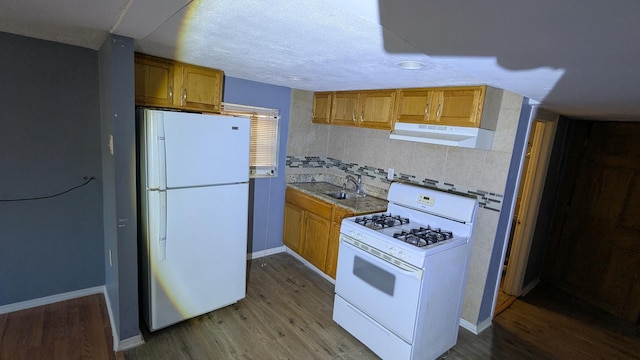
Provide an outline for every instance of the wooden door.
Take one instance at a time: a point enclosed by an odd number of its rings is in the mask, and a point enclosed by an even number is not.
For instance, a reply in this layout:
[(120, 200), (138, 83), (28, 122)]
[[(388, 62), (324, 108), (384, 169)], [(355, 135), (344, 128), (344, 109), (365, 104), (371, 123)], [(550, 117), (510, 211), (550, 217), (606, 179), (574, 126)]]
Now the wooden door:
[(304, 213), (302, 209), (285, 201), (283, 232), (283, 243), (288, 247), (297, 253), (300, 253), (300, 247), (303, 231), (303, 215)]
[(545, 268), (545, 273), (553, 283), (613, 314), (637, 324), (640, 313), (640, 123), (593, 122), (577, 121), (568, 153), (569, 160), (563, 182)]
[(428, 119), (429, 121), (444, 125), (474, 127), (479, 127), (482, 113), (482, 109), (484, 94), (484, 87), (468, 87), (466, 88), (455, 88), (439, 90), (434, 93), (434, 101), (437, 105)]
[(360, 109), (358, 125), (365, 127), (390, 130), (392, 127), (393, 116), (396, 92), (395, 90), (377, 90), (375, 91), (364, 91), (360, 92)]
[(398, 94), (397, 103), (398, 101), (396, 120), (397, 122), (414, 123), (424, 123), (431, 114), (431, 110), (433, 103), (433, 93), (432, 89), (401, 89)]
[(174, 87), (173, 81), (174, 77), (174, 66), (171, 62), (156, 58), (136, 54), (134, 71), (135, 75), (135, 101), (136, 105), (167, 107), (171, 107), (173, 103)]
[(312, 122), (322, 124), (329, 124), (331, 115), (332, 96), (332, 92), (318, 92), (314, 94), (313, 109), (313, 113)]
[(335, 92), (334, 94), (331, 113), (331, 125), (349, 125), (353, 126), (357, 125), (358, 112), (359, 92)]
[(176, 85), (180, 92), (178, 96), (174, 96), (174, 105), (187, 109), (214, 112), (220, 112), (220, 105), (222, 89), (222, 73), (218, 70), (211, 69), (190, 65), (184, 64), (180, 66), (182, 71), (176, 74), (176, 83), (181, 85)]
[(317, 268), (321, 270), (325, 268), (326, 255), (329, 236), (330, 224), (329, 220), (306, 210), (304, 221), (304, 237), (301, 247), (301, 255)]

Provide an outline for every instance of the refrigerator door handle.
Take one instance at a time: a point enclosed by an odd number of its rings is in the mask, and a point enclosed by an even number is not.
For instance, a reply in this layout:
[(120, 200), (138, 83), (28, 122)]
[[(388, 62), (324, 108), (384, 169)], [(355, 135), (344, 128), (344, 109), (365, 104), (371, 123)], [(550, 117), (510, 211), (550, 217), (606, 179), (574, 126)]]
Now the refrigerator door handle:
[(159, 225), (158, 223), (159, 229), (158, 240), (159, 242), (158, 246), (159, 252), (159, 260), (166, 260), (166, 251), (167, 229), (167, 195), (166, 191), (159, 191)]
[(165, 138), (164, 119), (161, 117), (157, 122), (157, 140), (158, 162), (158, 170), (159, 190), (166, 190), (167, 181), (166, 164), (166, 149)]
[(146, 143), (147, 159), (147, 190), (166, 190), (166, 160), (165, 137), (164, 120), (162, 112), (149, 110), (145, 110)]

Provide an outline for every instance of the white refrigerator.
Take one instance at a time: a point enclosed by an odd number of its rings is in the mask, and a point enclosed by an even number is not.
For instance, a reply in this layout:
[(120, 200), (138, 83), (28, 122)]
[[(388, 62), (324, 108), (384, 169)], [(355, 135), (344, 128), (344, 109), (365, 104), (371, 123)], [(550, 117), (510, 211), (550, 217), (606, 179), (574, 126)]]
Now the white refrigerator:
[(139, 133), (140, 233), (140, 267), (142, 312), (149, 329), (153, 331), (234, 303), (246, 296), (246, 281), (250, 123), (248, 118), (141, 109), (137, 115)]

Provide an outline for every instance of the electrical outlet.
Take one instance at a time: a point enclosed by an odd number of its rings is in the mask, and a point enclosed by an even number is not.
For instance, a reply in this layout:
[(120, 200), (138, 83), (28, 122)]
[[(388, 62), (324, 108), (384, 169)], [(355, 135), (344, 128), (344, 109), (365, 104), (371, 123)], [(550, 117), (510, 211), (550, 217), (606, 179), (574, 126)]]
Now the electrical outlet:
[(389, 168), (388, 170), (387, 177), (388, 180), (393, 180), (394, 178), (394, 170), (393, 168)]

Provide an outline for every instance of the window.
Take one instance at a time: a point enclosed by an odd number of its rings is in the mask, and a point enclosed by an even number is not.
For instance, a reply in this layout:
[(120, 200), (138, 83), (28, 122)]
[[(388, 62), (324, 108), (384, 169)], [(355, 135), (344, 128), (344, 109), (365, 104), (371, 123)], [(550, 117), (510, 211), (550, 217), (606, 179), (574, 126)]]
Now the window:
[(222, 103), (222, 114), (236, 116), (245, 116), (251, 119), (250, 165), (250, 173), (251, 177), (277, 177), (278, 147), (279, 139), (278, 135), (279, 113), (278, 109), (271, 109), (234, 104)]

